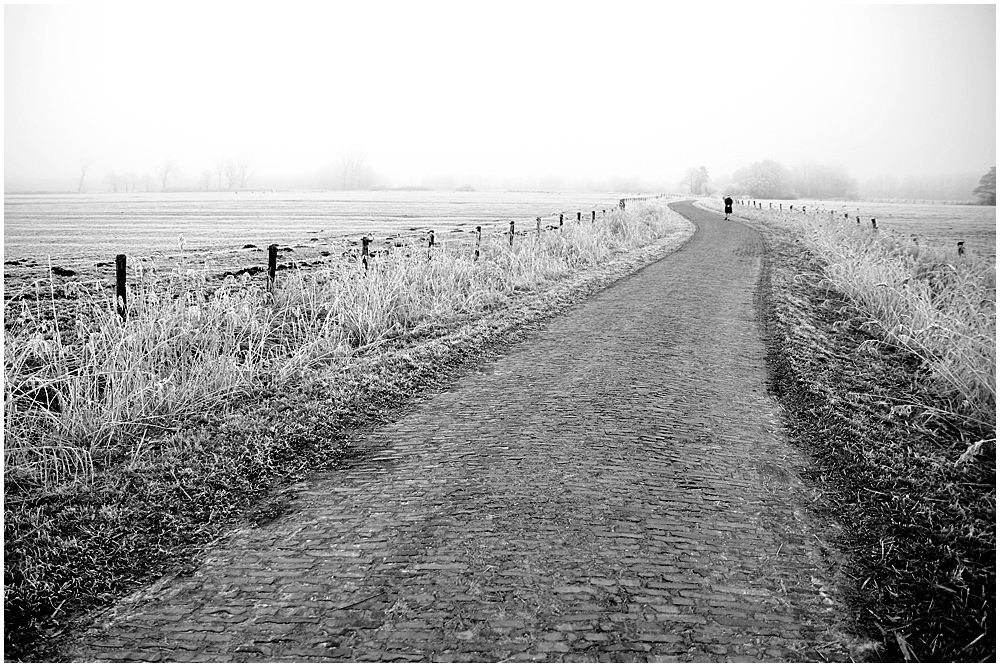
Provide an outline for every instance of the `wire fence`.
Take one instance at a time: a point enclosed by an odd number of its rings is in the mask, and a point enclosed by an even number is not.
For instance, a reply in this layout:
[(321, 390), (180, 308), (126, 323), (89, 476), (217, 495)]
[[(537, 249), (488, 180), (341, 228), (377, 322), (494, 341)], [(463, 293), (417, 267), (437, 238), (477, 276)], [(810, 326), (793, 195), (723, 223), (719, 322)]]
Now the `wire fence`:
[[(272, 243), (266, 248), (266, 260), (260, 264), (219, 265), (205, 261), (206, 268), (217, 278), (264, 275), (267, 288), (273, 291), (280, 271), (308, 268), (317, 264), (340, 261), (357, 262), (367, 271), (372, 258), (399, 252), (410, 254), (425, 249), (429, 256), (434, 249), (455, 244), (468, 247), (473, 260), (480, 259), (484, 236), (503, 236), (508, 246), (513, 247), (516, 238), (561, 231), (574, 219), (569, 211), (565, 210), (543, 216), (536, 216), (533, 224), (509, 220), (505, 227), (503, 219), (495, 219), (462, 232), (466, 238), (442, 241), (433, 229), (407, 234), (386, 237), (382, 244), (376, 244), (372, 232), (359, 237), (343, 236), (329, 240), (330, 250), (319, 250), (317, 262), (293, 259), (285, 262), (280, 261), (296, 250), (291, 246)], [(120, 252), (115, 257), (115, 291), (118, 317), (125, 322), (128, 317), (128, 256)], [(595, 203), (586, 218), (582, 210), (575, 211), (577, 224), (596, 224), (599, 219), (604, 220), (615, 207)], [(666, 194), (619, 198), (617, 208), (620, 212), (637, 203), (672, 197)], [(249, 244), (242, 249), (256, 251), (261, 249)], [(310, 241), (320, 241), (317, 236)], [(183, 238), (178, 242), (183, 246)]]

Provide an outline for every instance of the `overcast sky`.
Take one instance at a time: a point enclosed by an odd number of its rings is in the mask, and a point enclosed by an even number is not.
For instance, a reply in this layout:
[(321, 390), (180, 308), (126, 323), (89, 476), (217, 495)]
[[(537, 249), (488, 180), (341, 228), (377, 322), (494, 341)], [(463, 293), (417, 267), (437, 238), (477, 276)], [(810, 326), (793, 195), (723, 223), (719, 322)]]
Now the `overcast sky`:
[(805, 160), (843, 166), (856, 178), (985, 171), (996, 162), (996, 17), (994, 5), (841, 5), (667, 2), (431, 2), (284, 3), (212, 5), (178, 3), (56, 6), (5, 6), (5, 184), (30, 178), (64, 178), (74, 186), (82, 159), (94, 160), (94, 173), (153, 170), (169, 154), (192, 181), (221, 156), (251, 154), (262, 174), (308, 173), (335, 162), (345, 150), (364, 150), (370, 165), (399, 183), (438, 173), (584, 177), (635, 175), (652, 180), (679, 180), (686, 167), (705, 165), (713, 177), (768, 157), (790, 166)]

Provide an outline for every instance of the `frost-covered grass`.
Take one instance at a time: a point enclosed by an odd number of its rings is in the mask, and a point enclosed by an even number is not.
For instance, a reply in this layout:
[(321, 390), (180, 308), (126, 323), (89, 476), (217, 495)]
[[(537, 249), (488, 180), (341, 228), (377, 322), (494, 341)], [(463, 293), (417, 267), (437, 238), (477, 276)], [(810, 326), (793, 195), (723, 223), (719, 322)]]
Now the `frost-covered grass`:
[(133, 459), (143, 456), (143, 431), (181, 416), (200, 412), (252, 391), (255, 379), (266, 373), (283, 378), (318, 364), (342, 363), (361, 352), (427, 328), (444, 326), (500, 307), (511, 294), (557, 279), (660, 236), (668, 228), (660, 208), (647, 206), (624, 212), (615, 210), (594, 223), (566, 224), (562, 230), (516, 236), (513, 246), (502, 234), (485, 237), (478, 260), (467, 243), (432, 248), (404, 248), (386, 257), (371, 258), (367, 271), (357, 259), (314, 271), (282, 272), (272, 295), (261, 283), (229, 278), (220, 286), (209, 285), (207, 267), (146, 268), (129, 298), (130, 316), (124, 326), (116, 319), (113, 293), (98, 284), (62, 284), (57, 299), (53, 282), (26, 293), (34, 298), (9, 309), (5, 340), (5, 466), (8, 474), (46, 484), (88, 480), (102, 451), (125, 449)]
[(40, 655), (29, 645), (84, 607), (110, 601), (145, 578), (164, 572), (183, 545), (204, 543), (258, 499), (274, 496), (254, 516), (262, 520), (282, 501), (269, 487), (297, 471), (334, 464), (344, 453), (342, 430), (376, 422), (478, 346), (554, 309), (582, 276), (643, 256), (652, 241), (665, 237), (679, 244), (692, 226), (660, 202), (609, 213), (594, 224), (567, 222), (562, 229), (515, 236), (513, 247), (505, 235), (484, 236), (478, 261), (469, 243), (398, 248), (392, 255), (371, 258), (367, 272), (357, 257), (316, 269), (279, 271), (274, 292), (266, 290), (262, 277), (218, 280), (212, 267), (182, 264), (166, 267), (147, 261), (131, 289), (127, 324), (117, 319), (113, 294), (102, 284), (51, 280), (7, 291), (5, 327), (5, 634), (7, 655)]
[[(831, 287), (847, 297), (876, 324), (883, 340), (917, 355), (951, 398), (947, 405), (937, 407), (996, 428), (996, 265), (989, 257), (971, 252), (961, 257), (955, 249), (921, 242), (920, 238), (873, 230), (869, 222), (857, 223), (855, 217), (845, 219), (839, 212), (814, 211), (802, 214), (800, 205), (796, 211), (782, 211), (736, 206), (736, 213), (746, 218), (795, 228), (806, 246), (824, 257), (824, 278)], [(722, 208), (714, 202), (705, 201), (706, 206)]]
[(822, 521), (831, 518), (844, 527), (837, 544), (844, 555), (844, 584), (862, 635), (878, 640), (877, 661), (995, 662), (996, 510), (995, 376), (995, 303), (992, 262), (972, 256), (959, 258), (953, 247), (936, 248), (925, 242), (839, 222), (828, 215), (750, 211), (737, 206), (735, 214), (759, 228), (767, 243), (762, 296), (772, 386), (786, 413), (785, 423), (793, 440), (808, 452), (813, 465), (807, 474), (817, 494), (808, 504)]

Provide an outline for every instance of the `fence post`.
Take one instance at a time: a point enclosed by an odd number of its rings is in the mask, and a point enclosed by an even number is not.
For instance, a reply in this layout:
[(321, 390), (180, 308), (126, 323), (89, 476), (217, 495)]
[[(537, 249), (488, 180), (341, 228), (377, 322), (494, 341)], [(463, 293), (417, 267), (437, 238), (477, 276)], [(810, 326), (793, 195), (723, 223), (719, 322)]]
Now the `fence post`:
[(481, 233), (481, 226), (476, 226), (476, 234), (477, 234), (475, 251), (474, 255), (474, 259), (478, 260), (480, 255)]
[(959, 241), (958, 243), (957, 241), (957, 246), (958, 254), (960, 257), (965, 255), (965, 252), (964, 241)]
[(596, 210), (592, 211), (592, 223), (595, 223), (596, 221)]
[(434, 245), (435, 236), (433, 230), (429, 230), (429, 241), (427, 253), (428, 259), (432, 259), (431, 258), (432, 249)]
[(536, 217), (536, 230), (539, 237), (540, 237), (541, 233), (541, 219), (540, 217)]
[(361, 241), (362, 245), (362, 263), (366, 272), (367, 272), (369, 263), (369, 239), (367, 235), (362, 237)]
[(871, 220), (872, 224), (872, 228), (877, 230), (878, 228), (878, 226), (876, 218), (872, 218)]
[(560, 231), (562, 230), (564, 219), (564, 214), (560, 212), (559, 221), (559, 225)]
[(268, 248), (268, 260), (267, 277), (268, 289), (272, 290), (275, 284), (277, 256), (278, 252), (278, 244), (271, 244)]
[(127, 321), (126, 271), (126, 254), (118, 254), (116, 257), (116, 296), (117, 312), (123, 323)]
[(510, 224), (509, 239), (509, 244), (512, 248), (514, 240), (514, 236), (515, 222), (511, 220)]
[(577, 218), (578, 223), (580, 223), (582, 219), (582, 213), (578, 211)]
[(626, 206), (624, 197), (619, 202), (619, 208), (624, 211)]

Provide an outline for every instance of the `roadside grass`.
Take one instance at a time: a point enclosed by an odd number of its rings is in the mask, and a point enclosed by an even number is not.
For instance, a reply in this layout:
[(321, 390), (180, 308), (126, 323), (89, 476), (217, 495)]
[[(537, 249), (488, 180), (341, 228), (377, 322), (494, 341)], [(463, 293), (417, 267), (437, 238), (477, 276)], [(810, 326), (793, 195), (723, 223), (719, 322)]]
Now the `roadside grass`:
[(309, 471), (335, 466), (353, 454), (348, 439), (353, 430), (385, 420), (415, 395), (448, 380), (467, 360), (481, 358), (517, 337), (524, 327), (679, 245), (690, 233), (690, 224), (658, 202), (540, 235), (484, 237), (478, 262), (467, 244), (403, 249), (386, 257), (371, 258), (367, 272), (356, 259), (313, 271), (280, 271), (274, 293), (246, 278), (215, 281), (211, 267), (159, 267), (148, 261), (131, 287), (128, 323), (117, 321), (113, 296), (102, 286), (55, 280), (5, 295), (5, 656), (13, 659), (51, 658), (59, 637), (78, 614), (111, 602), (140, 583), (190, 564), (191, 554), (238, 520), (265, 522), (279, 514), (295, 482)]
[(738, 207), (736, 213), (761, 229), (769, 243), (764, 295), (772, 388), (786, 408), (792, 435), (810, 451), (818, 466), (813, 483), (824, 494), (810, 507), (844, 527), (844, 547), (851, 556), (849, 597), (861, 630), (882, 642), (881, 657), (890, 661), (995, 661), (996, 512), (995, 419), (995, 268), (974, 258), (950, 256), (907, 239), (859, 229), (821, 215), (769, 214)]

